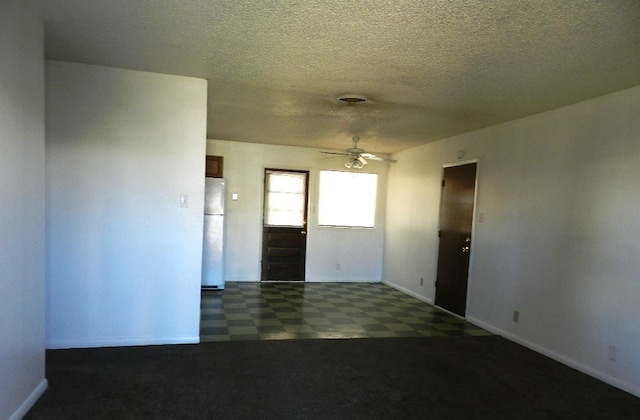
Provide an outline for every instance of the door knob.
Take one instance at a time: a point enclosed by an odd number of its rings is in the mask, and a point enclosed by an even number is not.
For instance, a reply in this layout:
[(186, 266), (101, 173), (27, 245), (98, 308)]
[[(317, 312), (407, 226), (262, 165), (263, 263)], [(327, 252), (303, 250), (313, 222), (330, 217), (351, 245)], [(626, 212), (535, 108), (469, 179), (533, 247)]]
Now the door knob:
[(462, 248), (462, 252), (465, 253), (469, 252), (470, 248), (469, 246), (465, 246), (463, 247)]

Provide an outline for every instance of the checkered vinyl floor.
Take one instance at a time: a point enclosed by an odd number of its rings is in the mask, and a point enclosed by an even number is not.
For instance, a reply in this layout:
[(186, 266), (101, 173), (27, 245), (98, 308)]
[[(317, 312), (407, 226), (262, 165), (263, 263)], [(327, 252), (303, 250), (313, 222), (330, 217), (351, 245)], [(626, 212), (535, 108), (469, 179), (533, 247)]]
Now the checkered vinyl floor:
[(201, 320), (200, 335), (202, 341), (273, 340), (323, 338), (349, 338), (492, 335), (487, 331), (383, 284), (357, 283), (256, 283), (228, 282), (223, 291), (203, 290), (201, 304)]

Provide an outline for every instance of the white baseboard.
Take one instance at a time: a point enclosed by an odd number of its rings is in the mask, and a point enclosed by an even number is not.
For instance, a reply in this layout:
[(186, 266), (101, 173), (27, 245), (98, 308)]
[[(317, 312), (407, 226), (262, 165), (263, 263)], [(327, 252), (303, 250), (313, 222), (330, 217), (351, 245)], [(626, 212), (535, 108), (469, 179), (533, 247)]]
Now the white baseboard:
[(47, 341), (47, 349), (89, 348), (106, 347), (140, 346), (153, 345), (191, 344), (197, 344), (201, 341), (199, 335), (197, 336), (160, 337), (142, 337), (138, 338), (106, 339), (78, 340), (51, 340)]
[(29, 396), (20, 406), (9, 418), (9, 420), (18, 420), (22, 419), (38, 400), (42, 395), (48, 387), (48, 383), (46, 379), (43, 379)]
[(640, 388), (619, 380), (611, 376), (568, 358), (553, 351), (531, 342), (472, 317), (466, 317), (468, 321), (495, 334), (499, 335), (507, 339), (548, 357), (556, 361), (579, 371), (617, 388), (629, 393), (640, 398)]
[(402, 292), (406, 294), (424, 302), (430, 305), (433, 305), (433, 300), (426, 297), (420, 295), (414, 292), (403, 287), (387, 281), (383, 279), (382, 283)]

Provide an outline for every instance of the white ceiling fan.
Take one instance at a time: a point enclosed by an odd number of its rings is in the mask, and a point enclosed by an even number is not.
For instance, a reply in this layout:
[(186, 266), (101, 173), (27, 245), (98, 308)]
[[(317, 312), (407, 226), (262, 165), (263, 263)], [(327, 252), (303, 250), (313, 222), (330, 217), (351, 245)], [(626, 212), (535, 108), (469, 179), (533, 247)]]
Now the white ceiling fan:
[(321, 151), (321, 153), (342, 156), (348, 157), (344, 167), (356, 169), (361, 169), (368, 163), (367, 160), (384, 161), (394, 163), (398, 161), (388, 158), (379, 157), (371, 153), (367, 153), (364, 149), (358, 148), (358, 143), (361, 137), (355, 136), (352, 139), (354, 143), (353, 147), (345, 150), (345, 152), (333, 152)]

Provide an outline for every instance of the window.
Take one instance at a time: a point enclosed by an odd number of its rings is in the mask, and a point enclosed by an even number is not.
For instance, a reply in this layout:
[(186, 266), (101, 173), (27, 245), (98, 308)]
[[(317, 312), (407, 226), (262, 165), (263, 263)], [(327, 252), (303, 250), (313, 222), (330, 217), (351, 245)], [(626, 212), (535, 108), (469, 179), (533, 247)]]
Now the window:
[(306, 205), (306, 184), (307, 180), (306, 173), (288, 172), (270, 170), (266, 170), (265, 187), (264, 224), (268, 226), (294, 226), (299, 227), (304, 226)]
[(361, 227), (372, 228), (374, 226), (377, 186), (377, 174), (354, 172), (328, 171), (320, 171), (320, 180), (318, 220), (320, 226)]

